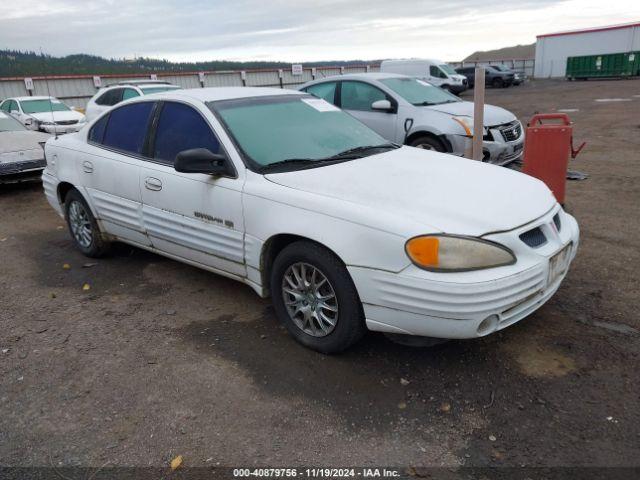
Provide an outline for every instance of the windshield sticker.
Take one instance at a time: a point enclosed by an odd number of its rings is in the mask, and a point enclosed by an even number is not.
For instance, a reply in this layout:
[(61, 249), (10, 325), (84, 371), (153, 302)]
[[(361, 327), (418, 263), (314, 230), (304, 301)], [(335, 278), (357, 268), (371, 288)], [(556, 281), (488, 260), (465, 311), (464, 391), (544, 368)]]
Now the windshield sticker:
[(310, 99), (312, 98), (303, 98), (302, 101), (315, 109), (320, 112), (324, 112), (339, 111), (339, 109), (333, 105), (322, 99), (316, 98)]

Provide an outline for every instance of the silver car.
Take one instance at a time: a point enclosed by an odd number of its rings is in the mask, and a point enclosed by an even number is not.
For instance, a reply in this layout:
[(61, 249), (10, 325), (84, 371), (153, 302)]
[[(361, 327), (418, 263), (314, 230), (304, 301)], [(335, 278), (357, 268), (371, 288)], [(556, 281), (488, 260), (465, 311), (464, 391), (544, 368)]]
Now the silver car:
[(0, 183), (9, 183), (21, 180), (28, 176), (39, 175), (46, 165), (43, 147), (44, 143), (50, 138), (49, 134), (29, 130), (14, 118), (0, 111)]
[[(474, 105), (425, 81), (404, 75), (383, 73), (364, 73), (329, 77), (306, 83), (300, 89), (336, 105), (349, 113), (390, 141), (421, 148), (463, 156), (470, 147), (473, 130), (473, 119)], [(499, 165), (505, 165), (521, 158), (523, 152), (524, 134), (521, 122), (511, 112), (499, 107), (485, 104), (484, 122), (483, 161)]]

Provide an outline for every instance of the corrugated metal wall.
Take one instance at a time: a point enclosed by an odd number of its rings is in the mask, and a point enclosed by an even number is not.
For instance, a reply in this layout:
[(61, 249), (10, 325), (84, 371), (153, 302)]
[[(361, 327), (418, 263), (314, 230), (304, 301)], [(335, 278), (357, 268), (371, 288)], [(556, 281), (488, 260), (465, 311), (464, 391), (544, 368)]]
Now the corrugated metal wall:
[(622, 53), (640, 50), (640, 25), (631, 25), (623, 27), (572, 33), (541, 36), (537, 38), (536, 51), (535, 77), (542, 78), (564, 77), (566, 73), (567, 58), (573, 56), (594, 55), (616, 53)]
[[(343, 73), (352, 73), (379, 70), (379, 65), (360, 65), (356, 66), (304, 68), (302, 75), (293, 75), (290, 69), (205, 72), (202, 84), (198, 72), (186, 73), (170, 73), (157, 75), (158, 80), (167, 81), (185, 88), (237, 86), (252, 86), (288, 88), (294, 88), (314, 78), (322, 78)], [(30, 93), (26, 88), (24, 78), (0, 78), (0, 100), (9, 97), (36, 95), (49, 95), (57, 97), (70, 106), (84, 108), (87, 102), (98, 90), (94, 85), (93, 76), (89, 75), (75, 75), (71, 76), (57, 76), (46, 79), (42, 77), (33, 78), (33, 89)], [(127, 76), (101, 75), (102, 86), (125, 81), (151, 78), (147, 75)]]

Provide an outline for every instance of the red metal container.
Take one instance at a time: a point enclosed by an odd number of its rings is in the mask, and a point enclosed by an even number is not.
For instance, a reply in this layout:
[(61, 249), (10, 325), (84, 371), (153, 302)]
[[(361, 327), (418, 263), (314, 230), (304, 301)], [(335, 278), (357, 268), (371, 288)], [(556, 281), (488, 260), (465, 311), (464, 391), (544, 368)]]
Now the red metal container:
[(541, 180), (551, 189), (559, 203), (564, 204), (565, 200), (565, 190), (567, 169), (570, 155), (574, 157), (578, 154), (583, 145), (577, 151), (573, 151), (572, 142), (573, 129), (568, 115), (560, 113), (534, 115), (527, 126), (524, 150), (523, 172)]

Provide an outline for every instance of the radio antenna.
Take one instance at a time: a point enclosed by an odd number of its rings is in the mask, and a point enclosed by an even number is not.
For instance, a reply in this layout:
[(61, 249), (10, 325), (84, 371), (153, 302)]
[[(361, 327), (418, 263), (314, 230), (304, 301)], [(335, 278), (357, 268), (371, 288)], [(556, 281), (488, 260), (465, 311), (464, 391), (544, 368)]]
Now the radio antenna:
[(45, 59), (42, 49), (40, 46), (40, 51), (43, 65), (44, 69), (44, 75), (48, 98), (50, 108), (51, 118), (54, 130), (54, 137), (57, 141), (58, 135), (58, 131), (54, 116), (53, 105), (49, 85)]

